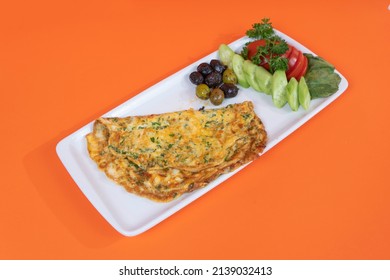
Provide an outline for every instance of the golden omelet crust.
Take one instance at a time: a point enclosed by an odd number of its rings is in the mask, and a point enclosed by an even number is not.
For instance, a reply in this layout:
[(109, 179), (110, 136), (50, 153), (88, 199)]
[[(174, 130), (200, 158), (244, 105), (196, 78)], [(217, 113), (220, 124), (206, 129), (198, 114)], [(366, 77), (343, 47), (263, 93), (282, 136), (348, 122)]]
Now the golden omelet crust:
[(205, 110), (188, 110), (169, 113), (144, 116), (133, 116), (122, 118), (100, 118), (95, 121), (92, 132), (86, 136), (89, 155), (97, 164), (100, 169), (111, 179), (131, 193), (160, 202), (168, 202), (187, 192), (202, 188), (222, 174), (229, 172), (257, 158), (264, 149), (267, 141), (267, 133), (260, 119), (255, 113), (251, 101), (230, 105), (224, 108)]

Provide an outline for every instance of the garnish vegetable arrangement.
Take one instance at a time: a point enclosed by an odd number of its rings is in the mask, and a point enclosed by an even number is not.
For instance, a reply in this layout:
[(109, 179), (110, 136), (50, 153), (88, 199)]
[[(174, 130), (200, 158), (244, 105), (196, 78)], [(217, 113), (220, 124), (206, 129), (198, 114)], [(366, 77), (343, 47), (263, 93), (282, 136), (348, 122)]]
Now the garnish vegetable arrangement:
[[(281, 108), (288, 104), (293, 111), (297, 111), (301, 105), (306, 111), (309, 108), (311, 99), (327, 97), (337, 92), (341, 78), (335, 71), (334, 66), (319, 57), (304, 53), (295, 47), (289, 44), (282, 38), (275, 33), (272, 24), (268, 18), (263, 18), (261, 22), (253, 24), (251, 29), (247, 30), (246, 34), (249, 40), (239, 53), (235, 53), (230, 47), (225, 44), (221, 44), (218, 51), (219, 59), (224, 68), (224, 71), (232, 71), (231, 75), (235, 75), (233, 83), (237, 82), (243, 88), (252, 88), (256, 91), (264, 93), (271, 96), (275, 106)], [(222, 103), (224, 97), (232, 97), (232, 95), (228, 96), (221, 96), (226, 92), (218, 89), (226, 87), (226, 83), (221, 82), (219, 83), (213, 83), (211, 91), (218, 91), (220, 95), (219, 101)], [(200, 98), (198, 92), (200, 88), (204, 88), (203, 80), (199, 79), (196, 81), (190, 77), (196, 75), (201, 76), (193, 73), (189, 76), (191, 81), (197, 85), (197, 94), (199, 98), (206, 99), (203, 94)], [(239, 89), (235, 87), (235, 96)], [(219, 106), (220, 103), (212, 102), (214, 104)]]

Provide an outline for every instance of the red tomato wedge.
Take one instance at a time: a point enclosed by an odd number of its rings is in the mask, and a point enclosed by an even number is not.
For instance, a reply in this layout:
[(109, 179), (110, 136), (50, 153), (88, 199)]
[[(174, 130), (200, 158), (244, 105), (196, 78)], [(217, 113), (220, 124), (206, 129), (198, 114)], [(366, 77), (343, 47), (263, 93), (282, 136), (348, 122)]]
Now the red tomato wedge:
[(306, 56), (304, 56), (302, 52), (299, 51), (299, 54), (297, 59), (293, 67), (289, 69), (286, 73), (287, 77), (287, 79), (292, 79), (290, 78), (295, 77), (299, 82), (300, 77), (305, 74), (307, 67), (307, 60)]
[(297, 62), (301, 53), (299, 50), (292, 46), (291, 47), (292, 51), (288, 57), (288, 68), (286, 72), (286, 74), (290, 73), (294, 69)]
[[(264, 39), (260, 39), (252, 42), (247, 45), (248, 53), (248, 59), (251, 60), (252, 60), (253, 56), (255, 56), (257, 52), (257, 48), (260, 46), (264, 46), (266, 45), (266, 41)], [(292, 51), (293, 47), (289, 45), (288, 46), (288, 50), (283, 54), (280, 56), (288, 58)], [(267, 56), (265, 60), (260, 65), (268, 70), (270, 69), (268, 62), (269, 56)]]
[[(305, 75), (307, 69), (308, 63), (307, 59), (302, 52), (293, 46), (288, 45), (288, 50), (284, 54), (280, 55), (288, 59), (288, 68), (286, 73), (288, 80), (292, 77), (294, 77), (298, 80)], [(247, 45), (248, 53), (248, 59), (251, 60), (256, 55), (258, 47), (267, 45), (265, 39), (261, 39), (252, 42)], [(269, 57), (265, 57), (264, 61), (261, 62), (260, 65), (269, 71), (270, 68), (268, 63)]]
[(286, 57), (287, 58), (291, 55), (292, 49), (293, 47), (290, 45), (288, 45), (288, 49), (282, 56), (282, 57)]
[[(266, 45), (266, 41), (262, 39), (260, 40), (258, 40), (254, 41), (247, 45), (248, 53), (248, 59), (251, 60), (252, 60), (253, 56), (255, 56), (257, 52), (257, 48), (261, 46), (265, 46)], [(260, 65), (268, 70), (270, 69), (268, 62), (268, 58), (267, 61), (263, 61)]]
[(248, 58), (251, 59), (257, 52), (257, 48), (260, 46), (265, 46), (266, 43), (265, 40), (257, 40), (252, 42), (247, 45), (248, 53)]
[(304, 65), (302, 67), (302, 72), (298, 74), (297, 78), (296, 76), (297, 80), (298, 80), (303, 76), (305, 75), (308, 67), (308, 60), (306, 56), (304, 56)]

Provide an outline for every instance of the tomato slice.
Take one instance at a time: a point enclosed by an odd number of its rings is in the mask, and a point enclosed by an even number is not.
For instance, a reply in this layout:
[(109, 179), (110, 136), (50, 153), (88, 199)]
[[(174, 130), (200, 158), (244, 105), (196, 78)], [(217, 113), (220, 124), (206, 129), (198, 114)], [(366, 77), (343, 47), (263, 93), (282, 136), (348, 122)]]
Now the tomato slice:
[[(287, 78), (288, 79), (292, 78), (290, 77), (294, 77), (298, 80), (299, 80), (301, 76), (300, 76), (304, 69), (305, 65), (306, 62), (307, 64), (307, 59), (303, 54), (302, 52), (298, 51), (299, 53), (295, 63), (293, 67), (286, 72)], [(307, 65), (306, 66), (307, 68)]]
[[(266, 41), (264, 39), (260, 39), (252, 42), (247, 45), (248, 53), (248, 59), (252, 61), (253, 55), (254, 57), (257, 52), (257, 48), (260, 46), (264, 46), (266, 45)], [(288, 50), (283, 54), (280, 56), (288, 58), (293, 50), (293, 49), (297, 50), (295, 48), (290, 45), (288, 45)], [(267, 56), (264, 61), (261, 62), (260, 65), (261, 66), (268, 70), (270, 69), (269, 62), (268, 64), (269, 57)]]
[(294, 47), (290, 45), (288, 45), (288, 50), (282, 55), (280, 56), (287, 58), (291, 55), (292, 50)]
[(297, 62), (300, 56), (301, 52), (297, 49), (295, 47), (291, 46), (292, 50), (289, 56), (288, 57), (288, 68), (286, 72), (286, 74), (288, 74), (295, 69), (295, 65)]
[[(305, 75), (308, 65), (308, 61), (301, 51), (294, 47), (295, 46), (288, 45), (288, 49), (285, 53), (280, 56), (288, 58), (288, 68), (286, 73), (288, 80), (294, 77), (299, 81), (300, 78)], [(248, 59), (252, 60), (253, 56), (257, 53), (257, 48), (260, 46), (265, 46), (266, 42), (263, 38), (252, 42), (247, 45), (248, 53)], [(268, 58), (266, 57), (264, 61), (260, 65), (269, 70)]]
[(251, 60), (253, 56), (257, 53), (257, 48), (260, 46), (265, 46), (266, 44), (265, 40), (261, 39), (262, 40), (257, 40), (252, 42), (247, 45), (248, 53), (248, 59), (250, 59)]
[(305, 75), (308, 67), (308, 60), (306, 56), (304, 56), (304, 60), (301, 73), (298, 74), (297, 79), (298, 80), (303, 76)]

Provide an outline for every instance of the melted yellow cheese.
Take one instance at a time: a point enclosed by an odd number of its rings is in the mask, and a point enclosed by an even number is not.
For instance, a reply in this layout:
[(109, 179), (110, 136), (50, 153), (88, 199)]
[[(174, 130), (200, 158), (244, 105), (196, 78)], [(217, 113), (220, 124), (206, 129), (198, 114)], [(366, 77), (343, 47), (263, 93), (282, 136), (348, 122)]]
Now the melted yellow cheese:
[(168, 201), (184, 193), (204, 186), (221, 174), (228, 172), (256, 158), (264, 150), (266, 139), (266, 134), (263, 124), (255, 113), (251, 101), (238, 104), (230, 105), (224, 108), (198, 111), (191, 109), (189, 110), (149, 116), (134, 116), (123, 118), (100, 118), (95, 123), (93, 132), (87, 135), (88, 149), (91, 157), (106, 174), (110, 178), (126, 188), (130, 192), (159, 201)]

